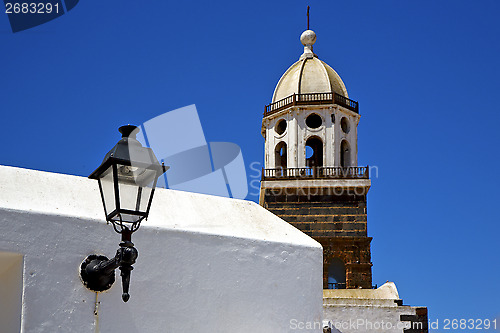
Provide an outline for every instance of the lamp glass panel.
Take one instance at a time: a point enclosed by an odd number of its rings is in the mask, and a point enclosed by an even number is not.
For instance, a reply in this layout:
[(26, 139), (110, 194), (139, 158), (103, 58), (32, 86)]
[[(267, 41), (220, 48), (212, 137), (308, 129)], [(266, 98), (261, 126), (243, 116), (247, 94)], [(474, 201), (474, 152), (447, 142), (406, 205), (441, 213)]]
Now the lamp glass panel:
[[(130, 223), (134, 223), (142, 219), (142, 217), (138, 215), (132, 214), (120, 213), (119, 217), (116, 218), (116, 221), (119, 222)], [(121, 221), (120, 219), (121, 216)]]
[(152, 194), (153, 186), (152, 187), (153, 184), (150, 185), (152, 186), (145, 186), (141, 188), (142, 193), (139, 201), (139, 210), (142, 212), (147, 212), (148, 205)]
[(116, 208), (115, 192), (114, 190), (113, 169), (111, 165), (110, 167), (100, 175), (99, 180), (100, 185), (103, 199), (103, 203), (105, 207), (105, 211), (107, 215), (113, 212)]
[[(117, 164), (120, 202), (120, 209), (123, 209), (138, 212), (145, 213), (153, 185), (156, 178), (156, 171), (157, 170)], [(125, 219), (122, 213), (122, 220), (130, 220), (130, 218)]]

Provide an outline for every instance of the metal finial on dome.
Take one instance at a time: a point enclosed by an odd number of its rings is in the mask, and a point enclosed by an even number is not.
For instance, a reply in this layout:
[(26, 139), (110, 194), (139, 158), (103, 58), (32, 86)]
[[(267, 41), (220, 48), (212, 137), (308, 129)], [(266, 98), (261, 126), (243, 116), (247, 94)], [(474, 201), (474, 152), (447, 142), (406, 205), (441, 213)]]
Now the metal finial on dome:
[(310, 30), (309, 26), (310, 24), (310, 15), (309, 17), (310, 6), (307, 6), (307, 30), (302, 33), (300, 37), (301, 42), (304, 46), (304, 52), (300, 57), (301, 59), (306, 58), (312, 58), (315, 56), (313, 52), (313, 44), (315, 43), (316, 39), (316, 35), (314, 31)]
[(309, 16), (310, 6), (307, 6), (307, 30), (311, 29), (309, 27), (309, 22), (310, 24), (309, 19), (310, 17)]
[(316, 41), (316, 35), (314, 31), (310, 30), (307, 30), (303, 32), (300, 37), (301, 43), (305, 46), (312, 46)]

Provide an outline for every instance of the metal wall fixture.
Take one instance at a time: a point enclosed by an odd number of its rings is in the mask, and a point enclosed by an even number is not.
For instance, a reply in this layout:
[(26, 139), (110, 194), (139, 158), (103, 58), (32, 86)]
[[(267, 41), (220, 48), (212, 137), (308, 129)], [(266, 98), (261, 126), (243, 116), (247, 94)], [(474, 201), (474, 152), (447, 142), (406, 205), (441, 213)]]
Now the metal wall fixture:
[(109, 259), (105, 256), (94, 254), (88, 256), (82, 263), (80, 267), (80, 275), (84, 285), (89, 289), (96, 292), (101, 292), (110, 289), (115, 280), (115, 269), (119, 268), (121, 272), (123, 292), (121, 297), (126, 303), (129, 299), (130, 274), (138, 256), (138, 252), (131, 240), (132, 233), (138, 230), (143, 219), (147, 219), (158, 178), (169, 168), (159, 163), (151, 148), (143, 147), (136, 137), (140, 129), (136, 126), (127, 125), (119, 128), (122, 138), (106, 155), (102, 163), (88, 178), (97, 179), (105, 212), (107, 222), (112, 224), (115, 231), (121, 235), (121, 242), (114, 258)]

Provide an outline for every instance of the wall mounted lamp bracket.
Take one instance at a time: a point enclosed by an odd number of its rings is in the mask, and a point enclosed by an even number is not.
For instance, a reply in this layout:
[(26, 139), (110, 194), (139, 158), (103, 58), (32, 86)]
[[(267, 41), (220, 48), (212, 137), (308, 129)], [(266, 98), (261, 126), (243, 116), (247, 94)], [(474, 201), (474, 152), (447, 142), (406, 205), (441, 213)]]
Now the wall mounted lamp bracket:
[(123, 293), (122, 298), (124, 302), (128, 301), (130, 297), (129, 293), (130, 275), (133, 269), (132, 265), (135, 263), (138, 256), (138, 252), (131, 240), (131, 232), (122, 232), (122, 240), (115, 256), (111, 260), (105, 256), (94, 254), (87, 256), (80, 266), (80, 275), (85, 287), (95, 292), (102, 292), (111, 288), (115, 280), (115, 271), (118, 267), (121, 272)]

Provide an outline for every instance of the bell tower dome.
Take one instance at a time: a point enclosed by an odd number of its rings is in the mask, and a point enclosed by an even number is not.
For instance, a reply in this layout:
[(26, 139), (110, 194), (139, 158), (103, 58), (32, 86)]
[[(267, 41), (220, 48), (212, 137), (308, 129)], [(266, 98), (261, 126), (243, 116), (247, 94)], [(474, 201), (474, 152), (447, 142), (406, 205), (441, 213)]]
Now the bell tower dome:
[[(348, 167), (357, 165), (357, 127), (359, 120), (358, 103), (349, 99), (345, 85), (339, 75), (327, 64), (319, 59), (313, 52), (313, 45), (316, 41), (316, 34), (311, 30), (307, 30), (302, 33), (300, 40), (304, 46), (304, 52), (300, 57), (283, 75), (276, 86), (271, 103), (265, 107), (264, 118), (262, 124), (262, 133), (266, 139), (265, 164), (267, 170), (282, 167), (286, 168), (321, 167)], [(286, 156), (281, 153), (286, 145), (287, 149)]]
[(265, 139), (265, 166), (262, 174), (260, 204), (321, 243), (324, 249), (324, 288), (371, 288), (372, 279), (371, 272), (370, 246), (371, 238), (367, 236), (366, 196), (371, 184), (368, 167), (357, 167), (357, 126), (360, 119), (358, 102), (350, 99), (343, 81), (334, 69), (319, 59), (312, 49), (317, 39), (314, 31), (307, 29), (300, 37), (304, 50), (298, 61), (291, 65), (281, 78), (275, 88), (271, 104), (265, 105), (261, 132)]

